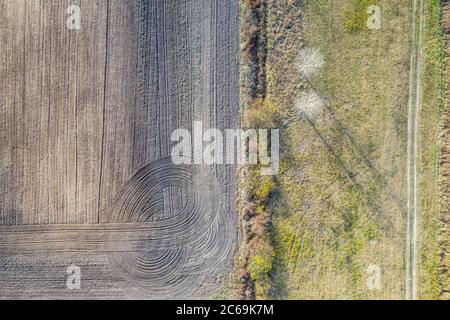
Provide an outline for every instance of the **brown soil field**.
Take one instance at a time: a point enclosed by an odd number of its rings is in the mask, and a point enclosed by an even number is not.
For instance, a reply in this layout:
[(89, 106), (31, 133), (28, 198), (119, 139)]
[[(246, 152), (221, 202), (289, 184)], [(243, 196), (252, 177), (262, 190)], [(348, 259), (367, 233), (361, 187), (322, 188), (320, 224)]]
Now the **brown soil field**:
[[(171, 133), (178, 128), (192, 129), (194, 120), (221, 130), (236, 128), (239, 122), (238, 45), (238, 6), (234, 1), (205, 0), (95, 0), (91, 1), (39, 0), (0, 0), (0, 241), (0, 298), (189, 298), (209, 296), (227, 287), (229, 266), (236, 237), (234, 199), (235, 167), (231, 165), (204, 168), (173, 165), (170, 161)], [(66, 289), (67, 267), (73, 264), (81, 267), (81, 290)], [(81, 12), (81, 30), (69, 30), (66, 26), (68, 5), (79, 5)]]

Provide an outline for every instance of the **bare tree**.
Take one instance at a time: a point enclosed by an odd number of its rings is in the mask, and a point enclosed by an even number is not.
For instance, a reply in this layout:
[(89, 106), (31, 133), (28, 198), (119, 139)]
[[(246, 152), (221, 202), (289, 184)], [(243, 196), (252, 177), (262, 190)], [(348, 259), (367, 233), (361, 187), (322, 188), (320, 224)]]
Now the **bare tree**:
[(296, 116), (309, 119), (309, 120), (313, 120), (317, 118), (322, 112), (324, 107), (324, 103), (321, 97), (316, 93), (311, 91), (309, 92), (303, 93), (296, 99), (295, 104), (295, 110)]
[(304, 78), (309, 78), (313, 76), (318, 73), (323, 66), (325, 62), (323, 57), (319, 50), (314, 48), (304, 48), (300, 50), (297, 61), (297, 67), (300, 72), (301, 76), (306, 77)]

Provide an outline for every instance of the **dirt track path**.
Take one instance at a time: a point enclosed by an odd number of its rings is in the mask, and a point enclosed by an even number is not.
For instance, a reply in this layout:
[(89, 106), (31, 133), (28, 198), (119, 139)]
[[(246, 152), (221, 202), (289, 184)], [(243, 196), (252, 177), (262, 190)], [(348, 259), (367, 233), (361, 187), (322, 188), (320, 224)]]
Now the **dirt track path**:
[[(0, 234), (0, 247), (11, 254), (0, 257), (0, 297), (133, 297), (158, 298), (202, 295), (202, 287), (217, 286), (216, 277), (226, 272), (234, 238), (234, 166), (212, 168), (209, 175), (194, 169), (168, 167), (161, 173), (152, 163), (165, 167), (167, 163), (164, 158), (170, 155), (170, 134), (177, 128), (191, 128), (193, 121), (200, 120), (207, 126), (223, 129), (238, 127), (238, 87), (237, 54), (238, 47), (237, 4), (232, 1), (204, 0), (119, 0), (70, 1), (81, 8), (82, 30), (72, 32), (66, 28), (67, 2), (58, 0), (0, 0), (0, 78), (2, 84), (0, 102)], [(150, 233), (129, 232), (116, 241), (117, 254), (106, 254), (114, 240), (106, 223), (142, 223), (147, 223)], [(65, 289), (66, 269), (72, 263), (82, 267), (83, 290), (71, 292)], [(185, 179), (196, 181), (206, 189), (215, 179), (222, 192), (221, 199), (206, 190), (189, 191)], [(69, 234), (70, 243), (65, 235), (67, 226), (78, 226), (77, 230), (92, 229), (91, 233)], [(139, 254), (124, 254), (127, 248), (140, 249)], [(96, 242), (103, 251), (84, 244)], [(200, 229), (212, 217), (210, 228)], [(160, 221), (167, 220), (178, 222), (168, 225)], [(150, 247), (142, 251), (142, 240)], [(49, 241), (55, 252), (44, 246)], [(179, 236), (166, 239), (166, 234)], [(217, 219), (211, 213), (218, 211)]]
[(408, 106), (408, 132), (407, 161), (407, 204), (406, 227), (405, 274), (405, 299), (417, 299), (417, 220), (418, 216), (417, 209), (418, 177), (418, 134), (421, 98), (421, 84), (420, 82), (423, 57), (424, 19), (424, 4), (423, 0), (415, 1), (413, 1), (412, 20), (413, 29), (412, 32), (412, 45), (410, 63), (409, 97)]

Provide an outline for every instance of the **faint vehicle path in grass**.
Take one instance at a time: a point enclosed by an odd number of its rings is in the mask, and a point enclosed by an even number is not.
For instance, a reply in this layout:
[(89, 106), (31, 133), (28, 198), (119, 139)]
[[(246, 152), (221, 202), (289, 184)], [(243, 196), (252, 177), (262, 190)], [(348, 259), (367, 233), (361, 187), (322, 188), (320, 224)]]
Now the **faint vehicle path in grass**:
[[(423, 0), (419, 0), (419, 4), (417, 7), (417, 1), (413, 1), (412, 20), (413, 18), (412, 41), (412, 45), (410, 61), (409, 95), (408, 104), (408, 128), (407, 159), (407, 206), (406, 229), (406, 245), (405, 258), (406, 264), (405, 271), (405, 299), (416, 299), (417, 295), (417, 273), (416, 269), (417, 261), (417, 171), (418, 145), (418, 131), (420, 110), (421, 92), (420, 78), (423, 59), (423, 45), (424, 23), (423, 15), (424, 11), (424, 5)], [(419, 13), (419, 20), (415, 19)], [(418, 30), (417, 41), (415, 41)], [(419, 24), (417, 29), (417, 23)]]

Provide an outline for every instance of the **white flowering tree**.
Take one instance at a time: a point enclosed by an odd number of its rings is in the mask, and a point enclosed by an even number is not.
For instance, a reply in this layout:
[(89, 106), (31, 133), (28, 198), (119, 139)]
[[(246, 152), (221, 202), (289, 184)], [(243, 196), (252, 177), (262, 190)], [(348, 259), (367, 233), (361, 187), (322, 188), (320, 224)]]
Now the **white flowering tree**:
[(297, 67), (302, 77), (306, 78), (310, 78), (318, 73), (323, 66), (325, 62), (323, 57), (319, 50), (314, 48), (304, 48), (300, 50), (297, 61)]
[(295, 112), (298, 117), (306, 118), (310, 120), (315, 120), (322, 112), (324, 107), (324, 103), (321, 97), (317, 93), (313, 92), (307, 92), (302, 94), (296, 99), (295, 104)]

